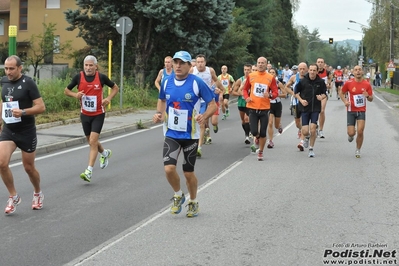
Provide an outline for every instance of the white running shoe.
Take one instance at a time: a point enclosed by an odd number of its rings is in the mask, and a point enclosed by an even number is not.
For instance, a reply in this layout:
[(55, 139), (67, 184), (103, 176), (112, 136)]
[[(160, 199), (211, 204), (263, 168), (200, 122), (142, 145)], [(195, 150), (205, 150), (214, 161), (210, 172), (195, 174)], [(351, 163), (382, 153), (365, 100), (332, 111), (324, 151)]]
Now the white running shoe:
[(309, 138), (311, 137), (307, 136), (306, 136), (304, 140), (303, 145), (304, 148), (308, 148), (309, 146)]
[(100, 163), (100, 168), (103, 169), (107, 167), (109, 162), (108, 163), (108, 159), (112, 156), (112, 151), (109, 149), (107, 149), (108, 154), (107, 156), (103, 156), (102, 153), (99, 159)]

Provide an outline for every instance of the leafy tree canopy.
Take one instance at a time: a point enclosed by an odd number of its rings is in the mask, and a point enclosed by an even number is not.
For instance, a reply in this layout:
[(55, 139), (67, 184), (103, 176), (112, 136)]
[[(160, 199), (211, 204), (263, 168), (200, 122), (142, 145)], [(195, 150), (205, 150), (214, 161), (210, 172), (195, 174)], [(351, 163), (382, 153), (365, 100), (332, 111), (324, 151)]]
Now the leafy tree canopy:
[(91, 46), (97, 50), (99, 56), (105, 56), (109, 39), (114, 40), (115, 51), (120, 51), (121, 45), (115, 40), (120, 40), (120, 36), (115, 29), (116, 20), (122, 16), (130, 17), (133, 22), (133, 30), (127, 37), (125, 50), (129, 59), (128, 68), (133, 69), (133, 74), (140, 83), (144, 81), (146, 71), (149, 66), (150, 56), (157, 56), (161, 57), (179, 50), (187, 50), (193, 54), (200, 53), (211, 55), (222, 43), (224, 33), (232, 22), (232, 10), (235, 4), (228, 0), (140, 0), (133, 3), (129, 0), (122, 0), (118, 1), (110, 0), (97, 1), (91, 0), (77, 0), (78, 10), (66, 10), (66, 18), (70, 25), (67, 30), (79, 29), (79, 35)]

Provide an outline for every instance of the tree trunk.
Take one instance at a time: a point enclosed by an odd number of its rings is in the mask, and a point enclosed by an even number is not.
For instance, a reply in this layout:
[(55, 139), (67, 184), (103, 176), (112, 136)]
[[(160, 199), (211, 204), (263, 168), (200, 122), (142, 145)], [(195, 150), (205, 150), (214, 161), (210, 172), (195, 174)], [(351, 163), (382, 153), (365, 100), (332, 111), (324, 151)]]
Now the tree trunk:
[[(136, 85), (140, 86), (144, 86), (145, 78), (145, 70), (146, 70), (149, 57), (151, 54), (154, 46), (153, 42), (151, 38), (152, 26), (152, 19), (147, 19), (142, 17), (139, 21), (138, 29), (139, 29), (137, 38), (135, 54), (135, 61), (134, 74)], [(147, 23), (147, 27), (143, 26)]]

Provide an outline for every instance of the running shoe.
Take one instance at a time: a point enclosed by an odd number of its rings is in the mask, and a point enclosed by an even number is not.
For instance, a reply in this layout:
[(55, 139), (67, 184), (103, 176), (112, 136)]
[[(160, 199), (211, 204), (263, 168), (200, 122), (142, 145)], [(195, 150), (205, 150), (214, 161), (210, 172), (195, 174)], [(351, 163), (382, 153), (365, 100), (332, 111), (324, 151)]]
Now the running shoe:
[(322, 130), (320, 130), (318, 135), (319, 135), (320, 138), (325, 138), (324, 134)]
[(190, 218), (198, 216), (199, 210), (199, 206), (198, 202), (189, 201), (188, 205), (187, 203), (188, 209), (186, 215), (186, 217)]
[(309, 138), (311, 137), (307, 136), (306, 136), (304, 140), (303, 145), (304, 148), (308, 148), (309, 144)]
[(252, 153), (256, 153), (257, 148), (256, 147), (254, 144), (253, 145), (252, 144), (250, 148)]
[(301, 137), (301, 130), (299, 129), (297, 134), (297, 138), (300, 139)]
[(226, 117), (229, 117), (229, 109), (226, 109)]
[(351, 142), (354, 140), (354, 136), (348, 136), (348, 141)]
[(6, 215), (7, 214), (11, 214), (15, 212), (16, 208), (16, 206), (20, 204), (21, 200), (20, 196), (19, 195), (15, 195), (17, 196), (14, 200), (13, 196), (9, 196), (5, 210)]
[(109, 149), (107, 149), (108, 154), (109, 155), (105, 156), (101, 154), (100, 159), (99, 157), (100, 164), (100, 168), (103, 169), (107, 167), (109, 162), (108, 163), (108, 159), (112, 156), (112, 151)]
[(281, 128), (280, 126), (278, 130), (279, 134), (282, 134), (283, 130), (282, 126)]
[(274, 144), (272, 140), (269, 140), (267, 147), (268, 148), (270, 149), (274, 147)]
[(360, 151), (360, 149), (357, 149), (355, 153), (355, 157), (358, 158), (362, 157), (361, 156)]
[(297, 146), (300, 151), (304, 151), (304, 146), (302, 140)]
[(41, 191), (41, 193), (33, 193), (32, 208), (34, 210), (38, 210), (42, 209), (43, 205), (44, 195)]
[(185, 196), (183, 192), (182, 195), (183, 196), (174, 195), (172, 199), (171, 199), (173, 202), (170, 211), (173, 214), (179, 214), (181, 211), (182, 207), (181, 207), (182, 205), (185, 201)]
[(227, 114), (223, 114), (222, 119), (223, 120), (225, 120), (227, 116), (225, 115)]
[(201, 158), (202, 156), (202, 150), (203, 149), (199, 148), (197, 150), (197, 157)]
[(312, 158), (315, 157), (315, 153), (314, 153), (313, 149), (309, 149), (309, 152), (308, 157)]
[(218, 125), (214, 125), (216, 126), (213, 126), (213, 130), (215, 134), (216, 133), (218, 132)]
[(211, 137), (207, 137), (205, 143), (206, 144), (211, 144), (212, 142), (212, 141)]
[(88, 169), (87, 169), (82, 173), (80, 174), (80, 178), (84, 180), (85, 181), (90, 182), (91, 180), (92, 175), (92, 171), (91, 171)]
[(244, 144), (250, 144), (250, 141), (248, 136), (246, 137), (244, 142), (246, 143)]
[(204, 135), (207, 136), (209, 135), (210, 130), (211, 129), (207, 128), (206, 127)]
[(259, 149), (258, 154), (258, 159), (257, 157), (258, 161), (263, 161), (263, 151), (260, 151)]

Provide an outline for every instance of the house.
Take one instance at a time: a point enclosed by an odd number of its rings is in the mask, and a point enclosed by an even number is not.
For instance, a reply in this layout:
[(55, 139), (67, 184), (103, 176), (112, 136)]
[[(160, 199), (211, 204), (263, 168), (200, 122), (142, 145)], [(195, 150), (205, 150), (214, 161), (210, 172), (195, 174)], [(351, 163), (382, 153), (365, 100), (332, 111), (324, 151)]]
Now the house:
[[(43, 23), (48, 24), (49, 22), (56, 24), (56, 29), (55, 34), (57, 39), (55, 41), (62, 43), (69, 40), (72, 41), (72, 50), (79, 50), (87, 46), (85, 42), (82, 38), (78, 37), (78, 30), (68, 31), (66, 29), (69, 25), (65, 18), (64, 12), (68, 9), (77, 9), (76, 0), (0, 0), (0, 44), (4, 44), (8, 45), (9, 38), (8, 33), (10, 24), (17, 26), (17, 35), (16, 39), (17, 43), (17, 55), (23, 57), (27, 52), (29, 48), (29, 40), (31, 36), (43, 32)], [(69, 59), (60, 57), (56, 57), (50, 59), (51, 63), (58, 64), (68, 64), (70, 68), (73, 63), (73, 59)]]

